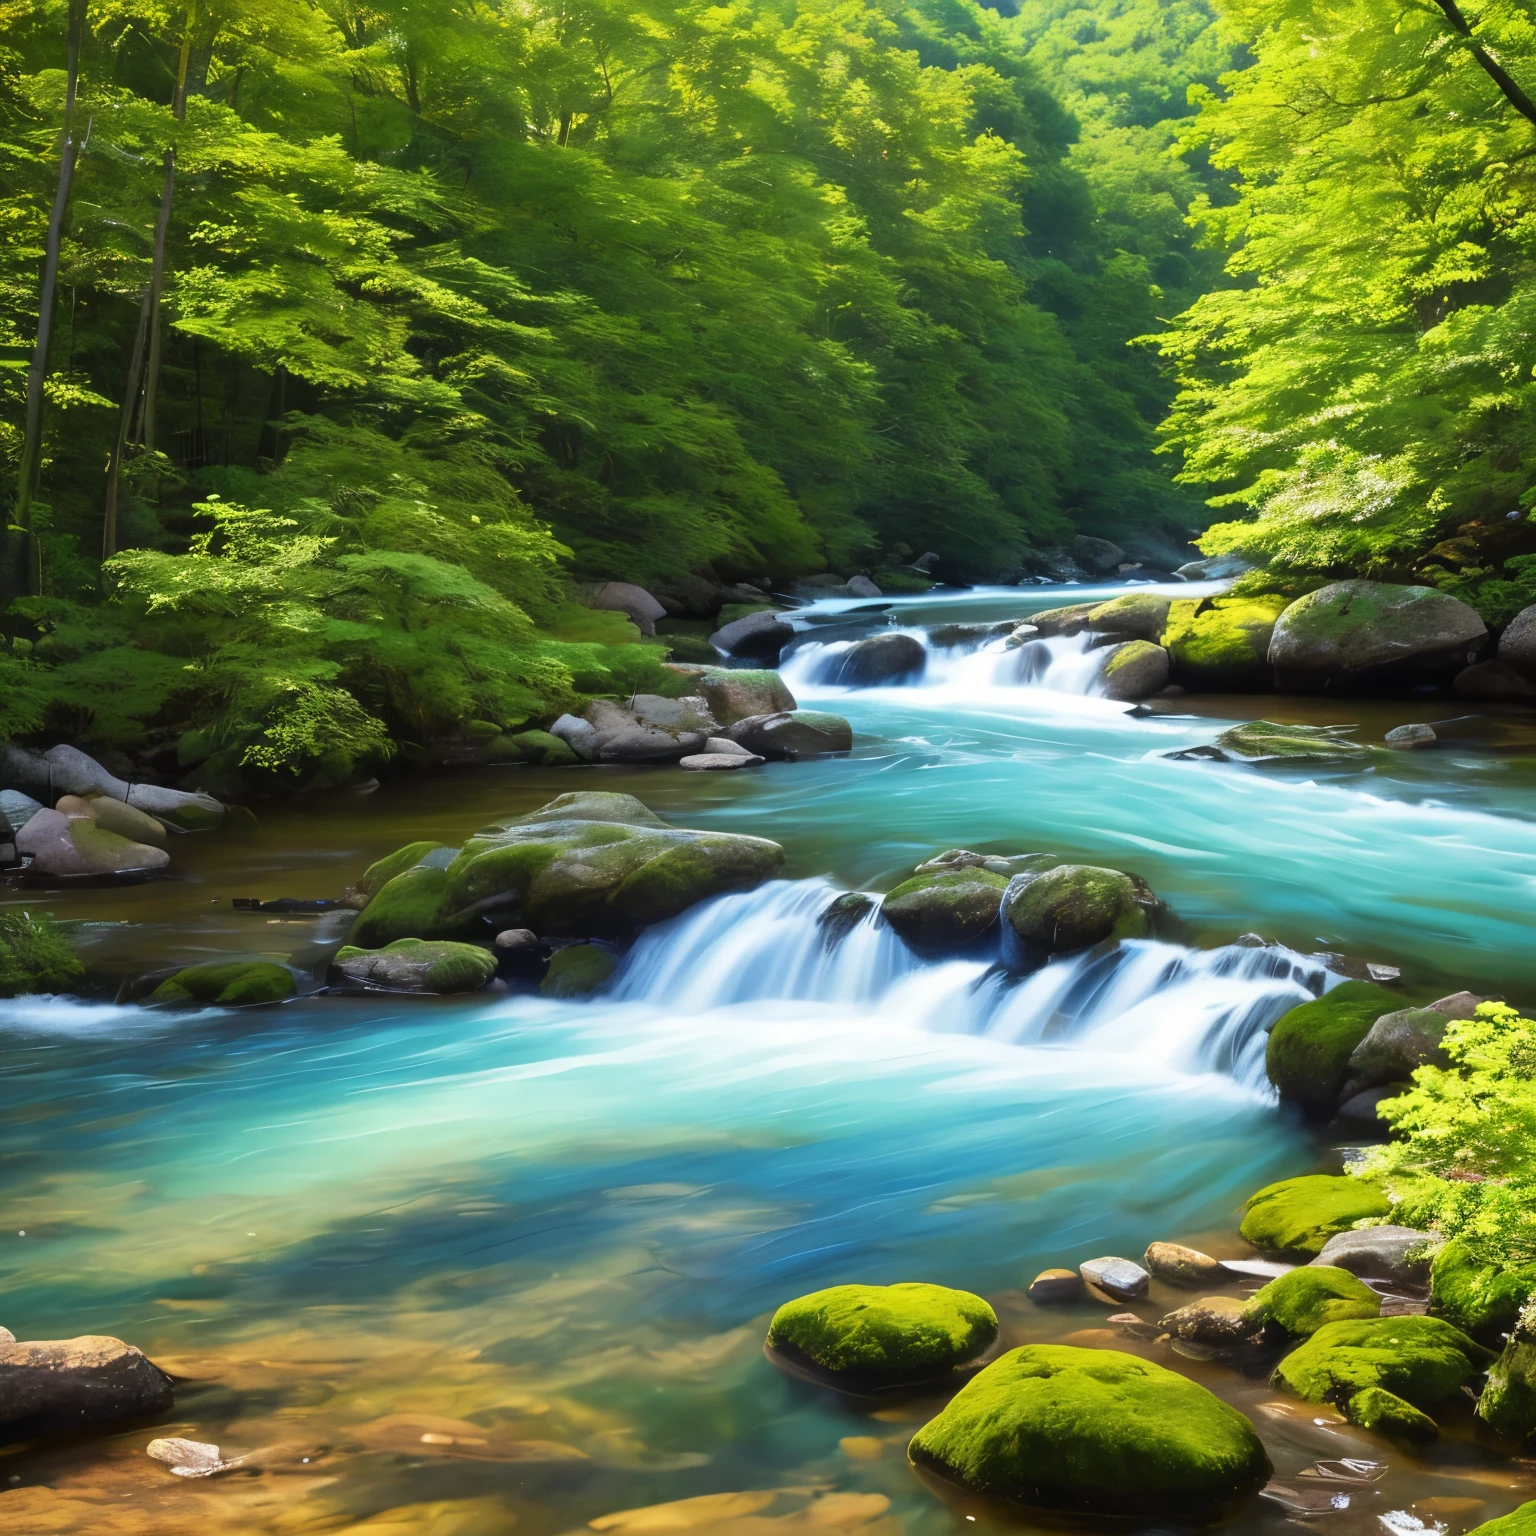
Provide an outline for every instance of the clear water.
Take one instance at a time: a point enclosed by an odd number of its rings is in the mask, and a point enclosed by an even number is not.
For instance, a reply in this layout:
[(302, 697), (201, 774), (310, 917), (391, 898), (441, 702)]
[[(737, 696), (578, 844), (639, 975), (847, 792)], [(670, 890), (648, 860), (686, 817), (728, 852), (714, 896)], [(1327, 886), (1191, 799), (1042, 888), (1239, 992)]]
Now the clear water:
[[(789, 660), (797, 695), (848, 714), (858, 734), (854, 757), (719, 777), (675, 770), (489, 771), (265, 811), (253, 836), (178, 841), (173, 882), (47, 897), (104, 967), (166, 963), (236, 950), (314, 960), (340, 936), (337, 921), (233, 915), (230, 896), (330, 896), (374, 858), (414, 836), (451, 840), (573, 787), (625, 788), (679, 823), (765, 832), (790, 850), (785, 881), (704, 907), (644, 936), (608, 997), (582, 1005), (511, 997), (435, 1002), (321, 999), (246, 1013), (159, 1014), (101, 1004), (24, 1000), (0, 1006), (0, 1315), (21, 1338), (108, 1332), (137, 1342), (182, 1379), (170, 1428), (253, 1460), (219, 1480), (182, 1482), (144, 1457), (144, 1429), (78, 1447), (20, 1448), (0, 1458), (0, 1529), (22, 1532), (354, 1532), (361, 1536), (500, 1536), (505, 1531), (912, 1532), (1031, 1528), (928, 1489), (907, 1470), (901, 1447), (935, 1404), (849, 1405), (780, 1377), (759, 1352), (768, 1314), (784, 1298), (842, 1280), (933, 1279), (988, 1295), (1009, 1340), (1106, 1339), (1100, 1306), (1045, 1311), (1021, 1294), (1038, 1269), (1175, 1238), (1236, 1255), (1235, 1207), (1256, 1186), (1329, 1154), (1271, 1104), (1260, 1070), (1264, 1026), (1333, 979), (1311, 955), (1326, 948), (1402, 964), (1407, 987), (1523, 988), (1536, 900), (1536, 803), (1521, 720), (1499, 721), (1493, 737), (1331, 778), (1171, 762), (1159, 755), (1255, 714), (1359, 720), (1366, 740), (1424, 708), (1216, 700), (1148, 718), (1074, 691), (1054, 665), (1022, 681), (979, 652), (947, 658), (916, 685), (851, 693), (816, 683)], [(829, 949), (816, 919), (834, 890), (885, 888), (921, 859), (953, 846), (1058, 853), (1137, 869), (1185, 920), (1181, 937), (1064, 962), (1015, 984), (978, 957), (924, 964), (871, 922)], [(1464, 1530), (1536, 1494), (1529, 1472), (1500, 1461), (1459, 1424), (1421, 1460), (1238, 1376), (1160, 1353), (1253, 1413), (1284, 1477), (1319, 1457), (1368, 1456), (1392, 1470), (1322, 1518), (1332, 1532)], [(1058, 590), (928, 599), (859, 618), (828, 603), (804, 616), (810, 644), (848, 639), (847, 624), (1013, 617), (1078, 596)], [(1237, 1529), (1278, 1530), (1286, 1511), (1256, 1504)], [(1254, 928), (1289, 949), (1232, 946)]]

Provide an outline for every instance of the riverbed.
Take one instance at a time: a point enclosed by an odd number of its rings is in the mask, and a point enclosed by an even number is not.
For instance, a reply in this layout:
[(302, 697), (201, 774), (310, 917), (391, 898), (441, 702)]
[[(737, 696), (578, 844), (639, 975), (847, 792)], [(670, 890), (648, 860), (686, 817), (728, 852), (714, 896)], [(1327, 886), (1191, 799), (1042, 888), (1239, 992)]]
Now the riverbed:
[[(1463, 713), (1444, 701), (1161, 698), (1149, 714), (1055, 687), (1009, 683), (979, 653), (936, 661), (924, 684), (851, 691), (818, 681), (807, 647), (876, 626), (999, 620), (1095, 594), (1049, 587), (805, 610), (805, 642), (783, 667), (802, 703), (846, 714), (856, 731), (852, 756), (721, 775), (657, 769), (480, 769), (257, 809), (254, 823), (174, 844), (173, 878), (130, 889), (5, 894), (71, 921), (90, 961), (115, 972), (248, 952), (316, 965), (345, 932), (346, 914), (293, 918), (234, 911), (234, 897), (334, 897), (374, 859), (415, 838), (451, 842), (575, 787), (627, 790), (677, 824), (769, 835), (789, 852), (783, 880), (649, 930), (604, 998), (571, 1004), (518, 995), (435, 1001), (321, 997), (245, 1012), (165, 1013), (92, 1000), (0, 1003), (0, 1321), (24, 1339), (107, 1333), (135, 1342), (179, 1379), (173, 1433), (216, 1443), (248, 1465), (205, 1483), (176, 1480), (143, 1455), (150, 1431), (0, 1456), (0, 1528), (22, 1532), (352, 1532), (394, 1536), (623, 1531), (934, 1533), (1036, 1528), (925, 1487), (905, 1464), (904, 1442), (936, 1405), (840, 1402), (779, 1374), (760, 1353), (768, 1315), (781, 1300), (839, 1281), (933, 1280), (983, 1293), (998, 1307), (1007, 1344), (1077, 1336), (1108, 1343), (1102, 1305), (1041, 1309), (1022, 1294), (1039, 1269), (1174, 1238), (1236, 1257), (1236, 1207), (1260, 1183), (1338, 1161), (1333, 1144), (1278, 1111), (1262, 1079), (1263, 1029), (1329, 980), (1327, 953), (1400, 966), (1406, 997), (1467, 988), (1519, 998), (1536, 978), (1536, 734), (1521, 715), (1495, 713), (1434, 751), (1385, 755), (1366, 771), (1273, 771), (1167, 758), (1243, 718), (1359, 723), (1365, 742), (1396, 724)], [(1177, 933), (1004, 987), (982, 958), (921, 964), (871, 923), (828, 952), (815, 918), (835, 889), (886, 890), (920, 861), (952, 847), (1059, 854), (1141, 873), (1177, 914)], [(1311, 1521), (1329, 1533), (1464, 1531), (1536, 1495), (1536, 1477), (1478, 1443), (1467, 1418), (1426, 1454), (1404, 1452), (1226, 1369), (1142, 1346), (1250, 1411), (1284, 1480), (1340, 1456), (1387, 1464)], [(1291, 1516), (1264, 1501), (1231, 1528), (1277, 1532)], [(1152, 1318), (1184, 1298), (1161, 1289), (1139, 1311)]]

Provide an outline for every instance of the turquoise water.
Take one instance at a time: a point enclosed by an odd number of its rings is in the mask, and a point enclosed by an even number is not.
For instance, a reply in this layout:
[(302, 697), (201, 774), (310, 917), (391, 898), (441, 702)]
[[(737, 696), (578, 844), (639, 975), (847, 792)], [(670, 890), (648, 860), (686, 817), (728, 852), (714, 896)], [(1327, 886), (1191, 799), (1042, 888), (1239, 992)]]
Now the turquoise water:
[[(788, 883), (723, 902), (646, 937), (610, 998), (580, 1005), (524, 998), (445, 1002), (316, 999), (273, 1010), (175, 1015), (90, 1003), (18, 1000), (0, 1014), (0, 1321), (25, 1339), (105, 1332), (133, 1340), (182, 1379), (172, 1429), (254, 1460), (223, 1479), (183, 1484), (146, 1459), (143, 1429), (85, 1447), (21, 1448), (0, 1464), (0, 1528), (22, 1531), (349, 1531), (408, 1536), (619, 1530), (942, 1532), (1027, 1526), (937, 1495), (907, 1470), (901, 1446), (934, 1405), (847, 1405), (779, 1376), (759, 1352), (768, 1315), (782, 1299), (840, 1280), (934, 1279), (988, 1295), (1011, 1342), (1102, 1332), (1102, 1307), (1044, 1311), (1021, 1294), (1038, 1269), (1176, 1237), (1236, 1255), (1235, 1208), (1251, 1189), (1330, 1155), (1276, 1110), (1251, 1070), (1266, 1021), (1327, 979), (1299, 955), (1324, 947), (1403, 965), (1409, 986), (1519, 987), (1528, 979), (1536, 826), (1517, 731), (1331, 778), (1166, 761), (1159, 752), (1213, 738), (1223, 720), (1205, 713), (1136, 719), (1103, 701), (951, 678), (847, 696), (796, 684), (854, 721), (855, 756), (725, 776), (659, 770), (487, 771), (264, 813), (255, 838), (178, 842), (174, 883), (49, 898), (102, 965), (150, 964), (237, 948), (306, 959), (340, 937), (333, 920), (270, 921), (231, 914), (230, 895), (332, 895), (373, 858), (415, 836), (450, 840), (572, 787), (626, 788), (677, 822), (770, 834), (789, 848)], [(985, 959), (923, 966), (871, 929), (826, 958), (813, 919), (831, 888), (887, 886), (921, 859), (952, 846), (1052, 852), (1122, 865), (1146, 875), (1184, 922), (1187, 945), (1130, 947), (1107, 967), (1066, 966), (1010, 992), (988, 979)], [(1389, 1458), (1390, 1476), (1327, 1517), (1331, 1532), (1379, 1531), (1383, 1512), (1457, 1533), (1536, 1492), (1457, 1432), (1423, 1464), (1311, 1411), (1290, 1418), (1262, 1382), (1175, 1360), (1254, 1414), (1284, 1475), (1325, 1454)], [(1059, 590), (902, 605), (902, 624), (1007, 615), (1066, 600)], [(1273, 975), (1205, 951), (1254, 928), (1299, 952)], [(1370, 708), (1362, 740), (1423, 709)], [(1283, 1511), (1256, 1505), (1241, 1530), (1279, 1529)]]

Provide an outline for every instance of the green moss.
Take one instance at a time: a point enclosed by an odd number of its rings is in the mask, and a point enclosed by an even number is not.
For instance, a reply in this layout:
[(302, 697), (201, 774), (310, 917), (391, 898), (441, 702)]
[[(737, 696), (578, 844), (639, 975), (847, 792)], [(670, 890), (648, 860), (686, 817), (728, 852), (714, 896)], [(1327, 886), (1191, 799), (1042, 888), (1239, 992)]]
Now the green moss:
[(1367, 1284), (1346, 1270), (1330, 1266), (1302, 1266), (1272, 1280), (1253, 1296), (1244, 1311), (1244, 1320), (1254, 1327), (1271, 1324), (1298, 1338), (1305, 1338), (1329, 1322), (1379, 1317), (1381, 1299)]
[(880, 909), (887, 922), (906, 943), (919, 952), (938, 953), (974, 942), (995, 927), (1007, 877), (983, 869), (972, 867), (915, 876), (901, 883), (883, 898)]
[(1274, 1379), (1308, 1402), (1345, 1402), (1369, 1388), (1381, 1388), (1421, 1408), (1442, 1402), (1479, 1375), (1493, 1355), (1442, 1319), (1423, 1316), (1422, 1315), (1327, 1323), (1280, 1362)]
[(1268, 649), (1274, 625), (1287, 600), (1277, 595), (1268, 594), (1249, 597), (1232, 596), (1210, 600), (1175, 600), (1171, 605), (1161, 642), (1169, 651), (1176, 677), (1182, 684), (1210, 689), (1245, 688), (1261, 685), (1269, 680)]
[(1127, 667), (1140, 662), (1147, 656), (1155, 654), (1160, 648), (1153, 644), (1144, 640), (1137, 639), (1115, 646), (1105, 665), (1103, 676), (1108, 679)]
[(1026, 883), (1007, 903), (1003, 915), (1020, 939), (1035, 949), (1051, 953), (1081, 949), (1106, 940), (1143, 937), (1151, 930), (1151, 911), (1156, 901), (1143, 883), (1120, 871), (1090, 866), (1062, 865)]
[(755, 715), (795, 710), (796, 701), (777, 671), (763, 669), (747, 669), (735, 670), (714, 668), (699, 678), (698, 686), (714, 718), (722, 728)]
[(1520, 1506), (1511, 1513), (1475, 1527), (1477, 1536), (1536, 1536), (1536, 1501), (1531, 1501)]
[(1431, 1289), (1430, 1312), (1481, 1341), (1491, 1343), (1514, 1327), (1522, 1306), (1536, 1291), (1536, 1265), (1502, 1266), (1479, 1259), (1465, 1239), (1453, 1238), (1436, 1253), (1431, 1264)]
[(1536, 1347), (1523, 1324), (1518, 1324), (1491, 1369), (1477, 1405), (1477, 1415), (1496, 1433), (1518, 1442), (1536, 1434)]
[(1346, 1402), (1344, 1409), (1346, 1419), (1362, 1428), (1393, 1437), (1425, 1442), (1438, 1436), (1438, 1427), (1434, 1420), (1402, 1398), (1380, 1387), (1370, 1387), (1357, 1393)]
[(1351, 1055), (1377, 1019), (1400, 1001), (1384, 988), (1368, 982), (1345, 982), (1319, 998), (1300, 1005), (1283, 1015), (1270, 1032), (1266, 1054), (1267, 1073), (1283, 1100), (1298, 1104), (1315, 1115), (1331, 1116), (1337, 1107)]
[(1257, 1248), (1272, 1253), (1316, 1256), (1330, 1237), (1352, 1228), (1357, 1221), (1389, 1215), (1392, 1207), (1380, 1186), (1362, 1179), (1341, 1176), (1307, 1175), (1271, 1184), (1255, 1193), (1246, 1203), (1240, 1230), (1243, 1237)]
[(547, 996), (562, 998), (582, 997), (597, 991), (609, 981), (616, 967), (615, 959), (609, 951), (596, 944), (570, 945), (558, 951), (552, 956), (545, 976), (540, 986), (540, 992)]
[(430, 938), (446, 936), (445, 898), (448, 880), (447, 871), (436, 867), (416, 865), (388, 880), (359, 915), (348, 934), (347, 943), (363, 948), (379, 948), (399, 938)]
[[(445, 914), (463, 914), (489, 901), (511, 914), (523, 911), (535, 880), (562, 852), (562, 840), (557, 837), (526, 837), (508, 840), (471, 839), (448, 870), (442, 902)], [(629, 835), (627, 829), (614, 827), (612, 840), (621, 840)]]
[(189, 1001), (216, 1006), (237, 1006), (273, 1003), (294, 996), (296, 989), (292, 974), (284, 966), (264, 961), (230, 961), (204, 964), (184, 969), (158, 987), (147, 1000), (152, 1003), (185, 1003)]
[(1147, 592), (1132, 592), (1098, 605), (1089, 612), (1088, 619), (1093, 630), (1156, 642), (1165, 627), (1170, 607), (1169, 599)]
[(435, 841), (425, 840), (411, 843), (370, 865), (358, 885), (371, 900), (393, 878), (419, 864), (426, 855), (446, 845)]
[(504, 738), (512, 752), (522, 760), (536, 766), (572, 766), (581, 761), (566, 742), (546, 731), (534, 729), (520, 732)]
[(910, 1443), (910, 1458), (983, 1496), (1035, 1508), (1204, 1523), (1229, 1515), (1263, 1486), (1272, 1469), (1256, 1433), (1246, 1417), (1198, 1384), (1159, 1365), (1116, 1351), (1038, 1344), (1010, 1351), (977, 1375)]
[(0, 911), (0, 997), (65, 991), (82, 979), (85, 971), (75, 952), (55, 925), (45, 917), (20, 910)]
[(980, 1355), (997, 1338), (998, 1324), (993, 1310), (983, 1299), (966, 1292), (924, 1283), (899, 1283), (891, 1286), (843, 1285), (809, 1294), (780, 1306), (771, 1320), (767, 1340), (770, 1347), (836, 1377), (852, 1389), (870, 1389), (916, 1383), (937, 1377)]

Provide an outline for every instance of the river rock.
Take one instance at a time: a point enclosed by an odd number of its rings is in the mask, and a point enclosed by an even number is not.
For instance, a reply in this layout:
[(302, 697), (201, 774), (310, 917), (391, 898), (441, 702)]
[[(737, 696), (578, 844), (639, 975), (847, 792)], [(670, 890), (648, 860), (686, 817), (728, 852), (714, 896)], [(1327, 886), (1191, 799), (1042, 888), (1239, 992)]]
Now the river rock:
[(1155, 695), (1167, 686), (1169, 678), (1169, 655), (1162, 647), (1143, 640), (1133, 640), (1106, 648), (1099, 674), (1100, 686), (1105, 698), (1122, 702), (1135, 702)]
[(1260, 765), (1296, 766), (1333, 765), (1360, 767), (1368, 765), (1371, 756), (1368, 749), (1347, 739), (1344, 734), (1357, 728), (1352, 726), (1310, 726), (1278, 723), (1260, 720), (1232, 727), (1217, 736), (1216, 746), (1229, 759)]
[(1472, 608), (1435, 588), (1352, 580), (1330, 584), (1295, 601), (1282, 612), (1272, 635), (1269, 657), (1279, 687), (1302, 690), (1361, 690), (1448, 682), (1477, 659), (1487, 640), (1486, 626)]
[(1394, 750), (1411, 750), (1427, 748), (1436, 745), (1439, 739), (1433, 728), (1426, 723), (1412, 723), (1393, 728), (1385, 734), (1384, 745)]
[(1016, 875), (1005, 893), (1002, 910), (1005, 923), (1029, 955), (1063, 953), (1085, 948), (1107, 940), (1143, 937), (1150, 932), (1153, 919), (1162, 906), (1143, 879), (1120, 871), (1090, 866), (1062, 865), (1038, 875)]
[(426, 941), (406, 937), (374, 951), (346, 945), (337, 951), (331, 963), (331, 981), (340, 981), (396, 992), (444, 995), (480, 990), (493, 978), (496, 968), (496, 957), (479, 946), (447, 941)]
[(794, 711), (753, 716), (732, 724), (728, 733), (731, 739), (755, 754), (772, 760), (795, 759), (850, 751), (853, 743), (851, 727), (846, 719), (832, 714), (798, 709)]
[(849, 1391), (884, 1389), (933, 1381), (972, 1361), (990, 1347), (998, 1335), (998, 1321), (989, 1303), (971, 1293), (926, 1283), (899, 1283), (891, 1286), (840, 1285), (803, 1296), (778, 1308), (771, 1321), (767, 1337), (768, 1349), (793, 1365), (805, 1366)]
[(534, 766), (556, 767), (573, 766), (583, 761), (565, 740), (549, 731), (532, 729), (498, 737), (488, 744), (481, 759), (488, 763), (507, 761), (522, 761)]
[(589, 943), (564, 946), (552, 955), (539, 989), (543, 995), (561, 998), (573, 998), (587, 996), (597, 991), (611, 979), (617, 964), (615, 955), (603, 946)]
[(1240, 556), (1233, 554), (1224, 554), (1204, 558), (1179, 565), (1172, 574), (1182, 579), (1191, 582), (1230, 581), (1252, 569), (1251, 564)]
[(1041, 637), (1041, 631), (1035, 624), (1026, 622), (1013, 627), (1008, 633), (1005, 649), (1016, 649), (1028, 643)]
[(972, 868), (1002, 875), (1010, 879), (1015, 875), (1041, 872), (1055, 865), (1052, 855), (1038, 854), (998, 855), (981, 853), (964, 849), (950, 849), (916, 866), (913, 873), (917, 875)]
[(926, 666), (927, 652), (922, 640), (908, 634), (891, 632), (870, 637), (855, 644), (838, 658), (834, 676), (835, 683), (853, 687), (868, 687), (908, 682), (920, 677)]
[[(649, 723), (635, 712), (604, 699), (596, 699), (588, 706), (584, 717), (596, 732), (596, 761), (634, 763), (673, 761), (702, 747), (706, 730), (715, 729), (713, 720), (703, 721), (679, 708), (657, 711), (672, 720), (668, 725)], [(680, 701), (659, 701), (674, 706)]]
[(1384, 1225), (1340, 1232), (1326, 1242), (1313, 1263), (1318, 1266), (1331, 1266), (1357, 1275), (1399, 1286), (1420, 1286), (1429, 1280), (1430, 1266), (1428, 1248), (1435, 1240), (1429, 1233), (1401, 1226)]
[(1147, 1248), (1143, 1263), (1150, 1274), (1163, 1282), (1184, 1287), (1193, 1287), (1221, 1283), (1226, 1276), (1219, 1261), (1197, 1250), (1170, 1242), (1154, 1242)]
[(1498, 643), (1497, 660), (1514, 673), (1531, 682), (1536, 682), (1536, 604), (1521, 610), (1506, 626)]
[(1491, 660), (1474, 664), (1458, 672), (1453, 681), (1453, 691), (1458, 698), (1479, 700), (1528, 699), (1536, 696), (1536, 686), (1524, 675), (1500, 660)]
[(1168, 619), (1170, 600), (1150, 592), (1139, 591), (1126, 594), (1091, 608), (1087, 616), (1088, 626), (1096, 632), (1152, 642), (1159, 641)]
[(728, 753), (720, 752), (708, 752), (691, 754), (679, 759), (679, 766), (686, 771), (735, 771), (762, 764), (766, 759), (752, 754), (737, 751)]
[(1296, 1268), (1268, 1282), (1244, 1306), (1244, 1316), (1251, 1332), (1262, 1327), (1293, 1338), (1307, 1338), (1328, 1323), (1379, 1317), (1382, 1299), (1352, 1272), (1317, 1259), (1312, 1265)]
[(1043, 1270), (1030, 1284), (1027, 1294), (1029, 1299), (1039, 1304), (1056, 1304), (1081, 1300), (1085, 1293), (1085, 1286), (1081, 1275), (1078, 1271), (1059, 1268)]
[(1434, 1008), (1409, 1008), (1381, 1014), (1349, 1056), (1341, 1098), (1349, 1098), (1363, 1090), (1390, 1083), (1406, 1082), (1418, 1066), (1431, 1064), (1444, 1068), (1451, 1064), (1441, 1042), (1452, 1019)]
[(623, 936), (646, 924), (662, 921), (709, 897), (758, 883), (778, 872), (785, 856), (779, 844), (740, 834), (671, 829), (632, 796), (596, 793), (565, 795), (529, 815), (480, 830), (444, 870), (418, 865), (391, 879), (357, 918), (347, 942), (358, 948), (379, 949), (399, 938), (485, 938), (514, 925), (551, 937)]
[(781, 619), (776, 612), (763, 611), (744, 616), (726, 624), (710, 636), (710, 644), (721, 654), (759, 659), (771, 665), (776, 664), (783, 648), (794, 636), (793, 627)]
[(1287, 1011), (1271, 1029), (1266, 1050), (1266, 1071), (1282, 1100), (1299, 1105), (1316, 1118), (1329, 1118), (1339, 1103), (1354, 1049), (1363, 1041), (1378, 1018), (1392, 1010), (1396, 1000), (1388, 990), (1372, 982), (1348, 981), (1335, 987), (1321, 997)]
[(225, 807), (209, 795), (141, 783), (132, 784), (108, 772), (100, 763), (74, 747), (59, 745), (41, 754), (0, 741), (0, 780), (52, 804), (63, 793), (85, 797), (99, 793), (133, 806), (184, 831), (204, 830), (219, 824), (225, 817)]
[(965, 867), (913, 876), (896, 887), (882, 900), (881, 911), (887, 923), (912, 949), (921, 954), (934, 955), (954, 951), (977, 941), (995, 928), (1007, 878), (981, 868)]
[(1257, 1333), (1259, 1325), (1247, 1318), (1244, 1303), (1237, 1298), (1219, 1296), (1201, 1298), (1162, 1316), (1158, 1326), (1178, 1340), (1228, 1348), (1243, 1343)]
[(1305, 1175), (1268, 1185), (1251, 1195), (1245, 1204), (1240, 1234), (1256, 1248), (1269, 1254), (1317, 1256), (1331, 1237), (1353, 1228), (1358, 1221), (1389, 1216), (1392, 1207), (1382, 1188), (1372, 1181), (1345, 1176)]
[(1176, 600), (1171, 603), (1163, 632), (1159, 639), (1169, 653), (1171, 675), (1177, 684), (1191, 690), (1211, 692), (1251, 692), (1268, 690), (1273, 684), (1268, 655), (1274, 625), (1286, 605), (1285, 599), (1271, 595)]
[(34, 815), (14, 838), (17, 852), (32, 857), (31, 872), (37, 875), (63, 877), (96, 876), (146, 876), (171, 862), (165, 849), (130, 841), (100, 827), (91, 816), (67, 816), (58, 810), (43, 810)]
[(37, 1430), (92, 1431), (123, 1420), (142, 1418), (166, 1412), (173, 1405), (172, 1381), (136, 1348), (107, 1336), (83, 1336), (66, 1340), (0, 1344), (0, 1433), (10, 1440)]
[(847, 586), (851, 595), (863, 598), (875, 598), (883, 595), (882, 589), (866, 575), (859, 573), (848, 579)]
[(1101, 605), (1097, 603), (1082, 603), (1042, 611), (1031, 616), (1026, 622), (1036, 633), (1029, 638), (1079, 634), (1088, 627), (1090, 615)]
[(130, 841), (157, 846), (166, 843), (168, 835), (164, 825), (146, 813), (124, 802), (100, 795), (84, 798), (67, 794), (59, 799), (56, 809), (68, 817), (83, 816), (95, 821), (98, 826)]
[(978, 645), (987, 641), (1008, 636), (1019, 626), (1016, 621), (1001, 621), (994, 623), (954, 623), (936, 626), (928, 631), (928, 642), (931, 648), (948, 649), (964, 645)]
[(557, 718), (550, 726), (550, 734), (564, 742), (578, 759), (584, 762), (591, 762), (597, 757), (598, 734), (595, 728), (584, 719), (566, 713)]
[(1498, 1434), (1517, 1442), (1536, 1436), (1536, 1316), (1528, 1305), (1521, 1312), (1500, 1354), (1490, 1370), (1477, 1404), (1476, 1414)]
[(623, 581), (611, 581), (603, 584), (587, 597), (587, 606), (594, 609), (622, 612), (628, 616), (643, 636), (654, 636), (656, 622), (666, 616), (666, 609), (657, 598), (640, 586)]
[(723, 735), (707, 738), (705, 745), (705, 753), (743, 758), (749, 766), (761, 763), (766, 760), (750, 752), (740, 744)]
[(980, 1372), (914, 1437), (908, 1449), (911, 1461), (978, 1495), (1007, 1504), (1093, 1516), (1120, 1516), (1203, 1525), (1231, 1515), (1263, 1486), (1273, 1470), (1251, 1422), (1202, 1386), (1157, 1364), (1117, 1351), (1034, 1344), (1009, 1351)]
[(1067, 547), (1072, 557), (1088, 570), (1106, 574), (1115, 571), (1127, 558), (1123, 550), (1110, 541), (1086, 535), (1078, 535), (1071, 540)]
[(540, 942), (537, 936), (532, 930), (525, 928), (506, 929), (496, 935), (493, 946), (499, 951), (510, 952), (521, 951), (536, 945)]
[(698, 686), (711, 714), (720, 727), (729, 727), (749, 717), (796, 710), (797, 705), (793, 695), (776, 671), (766, 669), (756, 670), (710, 669), (700, 676)]
[(243, 959), (224, 962), (211, 962), (185, 968), (160, 983), (146, 1000), (150, 1003), (183, 1006), (199, 1005), (225, 1007), (264, 1005), (282, 1001), (297, 994), (293, 973), (285, 967), (269, 961)]
[(701, 694), (675, 698), (638, 692), (631, 699), (628, 707), (629, 713), (643, 725), (664, 730), (676, 736), (705, 735), (720, 729), (720, 724)]
[(225, 1461), (218, 1445), (175, 1437), (152, 1439), (146, 1448), (146, 1455), (168, 1467), (174, 1475), (190, 1478), (206, 1477), (242, 1465), (243, 1457)]
[(1118, 1300), (1131, 1300), (1146, 1295), (1151, 1278), (1146, 1271), (1132, 1261), (1111, 1256), (1088, 1260), (1079, 1266), (1079, 1272), (1085, 1284), (1093, 1285)]
[(864, 921), (876, 908), (877, 904), (874, 898), (864, 892), (843, 892), (831, 900), (818, 916), (818, 925), (821, 929), (824, 948), (831, 949)]

